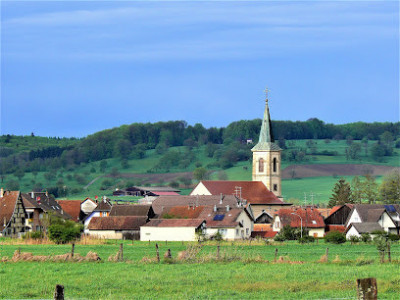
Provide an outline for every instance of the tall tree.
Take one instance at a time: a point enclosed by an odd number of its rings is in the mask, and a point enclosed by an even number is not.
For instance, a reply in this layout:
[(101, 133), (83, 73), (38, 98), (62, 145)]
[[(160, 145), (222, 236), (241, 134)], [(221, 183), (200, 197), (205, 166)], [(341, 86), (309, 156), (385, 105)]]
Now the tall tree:
[(385, 176), (379, 189), (380, 199), (385, 203), (387, 203), (400, 204), (400, 173), (399, 171), (395, 171), (389, 174), (390, 175)]
[(337, 205), (342, 205), (348, 203), (352, 203), (351, 190), (350, 184), (344, 179), (342, 177), (335, 185), (332, 191), (333, 191), (332, 195), (328, 204), (329, 208)]

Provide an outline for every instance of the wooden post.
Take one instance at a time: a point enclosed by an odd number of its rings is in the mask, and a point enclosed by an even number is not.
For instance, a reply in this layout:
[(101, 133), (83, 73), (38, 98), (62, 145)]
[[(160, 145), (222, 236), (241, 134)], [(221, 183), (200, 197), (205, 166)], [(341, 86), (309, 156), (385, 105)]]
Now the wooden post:
[(167, 258), (172, 258), (171, 250), (169, 248), (167, 251)]
[(123, 261), (123, 243), (120, 244), (119, 255), (119, 261)]
[(316, 244), (318, 245), (319, 240), (320, 239), (316, 238)]
[(391, 253), (390, 242), (388, 242), (387, 245), (388, 258), (388, 262), (391, 263)]
[(74, 256), (74, 251), (75, 245), (76, 244), (72, 243), (71, 254), (71, 258), (75, 257)]
[(380, 252), (380, 263), (384, 263), (385, 251), (385, 250), (381, 251)]
[(182, 245), (184, 245), (184, 241), (182, 239)]
[(378, 299), (377, 296), (378, 295), (376, 278), (365, 278), (363, 279), (357, 279), (357, 299), (361, 300), (374, 300)]
[(54, 296), (54, 300), (64, 300), (64, 286), (62, 285), (57, 284), (55, 288)]
[(155, 246), (156, 248), (157, 263), (158, 262), (160, 262), (159, 249), (157, 242)]
[(326, 248), (326, 252), (325, 257), (326, 255), (326, 259), (328, 262), (329, 248)]
[(274, 260), (276, 263), (277, 259), (278, 253), (278, 248), (275, 249), (275, 255)]
[(168, 245), (168, 241), (166, 239), (166, 245)]
[(149, 246), (150, 244), (150, 239), (149, 241)]
[(218, 243), (217, 250), (217, 259), (220, 259), (220, 246)]

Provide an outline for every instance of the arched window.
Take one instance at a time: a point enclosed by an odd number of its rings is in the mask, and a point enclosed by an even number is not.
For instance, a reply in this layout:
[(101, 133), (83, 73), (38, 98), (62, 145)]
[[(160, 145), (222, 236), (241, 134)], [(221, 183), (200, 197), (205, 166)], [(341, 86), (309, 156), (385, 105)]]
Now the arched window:
[(260, 158), (259, 161), (259, 172), (262, 173), (264, 172), (264, 162), (263, 158)]
[(273, 158), (273, 172), (277, 172), (277, 159), (275, 158)]

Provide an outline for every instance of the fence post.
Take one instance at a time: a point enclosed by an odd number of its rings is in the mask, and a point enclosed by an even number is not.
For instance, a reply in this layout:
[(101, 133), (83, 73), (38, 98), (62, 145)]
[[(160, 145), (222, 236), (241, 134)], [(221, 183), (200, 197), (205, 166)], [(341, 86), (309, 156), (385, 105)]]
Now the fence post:
[(156, 242), (155, 248), (156, 246), (156, 250), (157, 262), (160, 262), (159, 249), (159, 247), (157, 243)]
[(388, 259), (389, 263), (391, 263), (391, 249), (390, 242), (388, 242), (387, 245)]
[(168, 258), (172, 258), (171, 250), (169, 248), (167, 251), (167, 256)]
[(64, 300), (64, 286), (62, 285), (57, 284), (55, 288), (54, 296), (54, 300)]
[(218, 243), (217, 250), (217, 259), (220, 259), (220, 246)]
[(274, 260), (276, 263), (277, 259), (278, 253), (278, 248), (275, 249), (275, 255)]
[(166, 239), (166, 245), (168, 245), (168, 241)]
[(376, 300), (378, 295), (376, 278), (365, 278), (363, 279), (357, 279), (357, 299), (362, 300), (366, 299), (371, 300)]
[(120, 246), (118, 258), (119, 261), (123, 261), (123, 243), (121, 243)]
[(329, 248), (326, 248), (326, 254), (325, 252), (326, 259), (328, 262)]
[(72, 243), (71, 254), (71, 258), (75, 257), (74, 256), (74, 251), (75, 245), (76, 244)]

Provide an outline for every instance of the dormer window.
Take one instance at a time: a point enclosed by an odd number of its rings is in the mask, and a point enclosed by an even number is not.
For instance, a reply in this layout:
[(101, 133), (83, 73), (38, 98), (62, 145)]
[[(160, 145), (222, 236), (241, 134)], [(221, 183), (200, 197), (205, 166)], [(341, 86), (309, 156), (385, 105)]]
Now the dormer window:
[(273, 172), (276, 173), (277, 171), (277, 158), (275, 158), (277, 157), (273, 158)]

